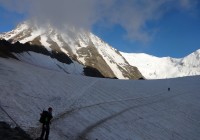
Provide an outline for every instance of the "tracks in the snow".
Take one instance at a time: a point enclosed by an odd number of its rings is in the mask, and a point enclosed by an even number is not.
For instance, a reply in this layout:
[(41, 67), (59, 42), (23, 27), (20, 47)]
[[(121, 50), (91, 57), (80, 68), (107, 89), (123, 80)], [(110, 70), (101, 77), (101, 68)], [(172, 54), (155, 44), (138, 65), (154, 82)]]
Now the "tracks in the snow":
[(130, 106), (118, 112), (106, 117), (99, 120), (85, 128), (82, 132), (77, 135), (76, 140), (84, 140), (87, 138), (88, 134), (92, 132), (94, 129), (111, 120), (115, 118), (128, 111), (138, 108), (161, 102), (164, 101), (169, 100), (173, 98), (181, 95), (186, 94), (186, 93), (172, 94), (167, 92), (163, 92), (152, 96), (141, 97), (135, 98), (122, 99), (118, 100), (114, 100), (103, 102), (98, 103), (81, 107), (73, 109), (72, 109), (61, 114), (55, 117), (56, 118), (52, 121), (58, 121), (56, 120), (67, 118), (67, 117), (72, 115), (77, 112), (82, 110), (85, 109), (102, 105), (125, 102), (129, 101), (133, 101), (137, 102), (137, 104)]
[[(177, 94), (173, 95), (165, 94), (167, 95), (160, 94), (158, 95), (142, 98), (138, 101), (140, 101), (140, 104), (136, 105), (134, 105), (125, 109), (121, 111), (104, 118), (100, 120), (89, 126), (84, 130), (77, 136), (76, 140), (85, 140), (87, 139), (87, 135), (91, 132), (92, 132), (92, 130), (98, 127), (106, 122), (115, 118), (128, 111), (138, 108), (151, 105), (152, 104), (153, 104), (165, 101), (178, 96), (182, 95), (184, 94)], [(164, 96), (161, 96), (162, 95)]]

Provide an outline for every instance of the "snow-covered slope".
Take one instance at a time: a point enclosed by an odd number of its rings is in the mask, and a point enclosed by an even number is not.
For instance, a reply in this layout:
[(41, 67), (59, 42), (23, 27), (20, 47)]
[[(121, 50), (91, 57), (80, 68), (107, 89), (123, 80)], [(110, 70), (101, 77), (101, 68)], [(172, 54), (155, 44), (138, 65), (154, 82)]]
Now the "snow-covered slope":
[[(200, 76), (161, 80), (117, 80), (111, 79), (93, 78), (82, 76), (71, 75), (61, 72), (45, 69), (15, 60), (0, 58), (0, 121), (4, 121), (12, 123), (14, 121), (21, 127), (34, 136), (39, 136), (41, 126), (38, 122), (41, 110), (49, 107), (53, 107), (54, 120), (52, 122), (50, 136), (50, 140), (64, 140), (68, 139), (73, 140), (92, 140), (96, 139), (103, 140), (142, 140), (146, 139), (151, 140), (168, 140), (172, 139), (179, 140), (199, 140), (200, 134), (200, 101), (199, 103), (200, 95)], [(166, 91), (169, 86), (172, 91)]]
[(71, 74), (79, 75), (83, 74), (83, 66), (78, 63), (75, 61), (72, 62), (74, 63), (68, 64), (62, 63), (55, 59), (53, 59), (49, 56), (48, 56), (41, 54), (33, 52), (28, 52), (19, 54), (16, 53), (15, 55), (18, 59), (24, 62), (40, 67), (56, 71), (62, 71), (66, 73)]
[(24, 22), (16, 27), (17, 28), (0, 36), (0, 39), (8, 40), (14, 43), (18, 41), (21, 43), (25, 43), (29, 42), (31, 44), (43, 46), (49, 51), (51, 52), (52, 50), (65, 53), (68, 56), (75, 61), (76, 61), (84, 66), (91, 67), (96, 69), (105, 77), (116, 77), (120, 79), (138, 79), (142, 77), (141, 73), (140, 73), (136, 67), (130, 65), (117, 50), (113, 48), (99, 38), (93, 34), (89, 32), (82, 29), (76, 29), (72, 27), (66, 26), (66, 28), (61, 31), (56, 29), (49, 25), (40, 27), (35, 24), (32, 24), (28, 22)]
[(196, 75), (200, 75), (200, 49), (193, 53), (183, 58), (178, 59), (174, 58), (166, 57), (161, 58), (157, 57), (142, 53), (125, 53), (121, 52), (121, 53), (128, 62), (132, 65), (137, 67), (144, 76), (145, 78), (150, 79), (160, 79), (178, 77), (189, 76)]

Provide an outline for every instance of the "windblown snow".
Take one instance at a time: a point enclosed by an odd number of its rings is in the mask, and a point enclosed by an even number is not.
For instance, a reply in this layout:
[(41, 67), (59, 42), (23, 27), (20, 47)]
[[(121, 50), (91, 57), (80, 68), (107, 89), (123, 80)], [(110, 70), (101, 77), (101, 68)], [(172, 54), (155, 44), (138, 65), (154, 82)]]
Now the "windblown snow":
[(198, 50), (183, 58), (176, 59), (178, 58), (165, 57), (161, 58), (142, 53), (126, 53), (120, 52), (123, 56), (129, 63), (130, 65), (135, 66), (136, 66), (146, 79), (161, 79), (179, 77), (196, 75), (200, 75), (200, 49)]
[[(64, 140), (68, 139), (73, 140), (92, 140), (96, 139), (101, 140), (168, 140), (172, 139), (177, 140), (199, 140), (200, 134), (200, 85), (200, 77), (198, 76), (163, 80), (121, 80), (94, 78), (82, 76), (78, 76), (67, 74), (63, 72), (47, 69), (11, 59), (6, 59), (0, 58), (0, 121), (5, 121), (13, 124), (14, 121), (34, 137), (39, 136), (41, 126), (38, 121), (42, 109), (47, 109), (50, 105), (53, 109), (53, 114), (54, 118), (51, 125), (50, 140)], [(167, 91), (169, 86), (171, 90)]]

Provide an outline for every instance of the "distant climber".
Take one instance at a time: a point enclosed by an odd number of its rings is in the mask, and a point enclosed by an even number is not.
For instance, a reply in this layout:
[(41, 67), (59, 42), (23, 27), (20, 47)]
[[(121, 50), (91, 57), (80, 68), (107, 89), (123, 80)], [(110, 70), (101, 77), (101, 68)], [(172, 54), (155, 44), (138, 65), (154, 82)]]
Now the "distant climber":
[[(52, 113), (52, 108), (50, 107), (49, 106), (48, 111), (44, 111), (40, 114), (41, 116), (39, 121), (42, 123), (42, 130), (40, 138), (40, 140), (48, 140), (50, 128), (51, 120), (53, 118)], [(45, 134), (45, 139), (43, 139), (43, 138)]]
[(170, 88), (168, 88), (168, 91), (170, 91)]

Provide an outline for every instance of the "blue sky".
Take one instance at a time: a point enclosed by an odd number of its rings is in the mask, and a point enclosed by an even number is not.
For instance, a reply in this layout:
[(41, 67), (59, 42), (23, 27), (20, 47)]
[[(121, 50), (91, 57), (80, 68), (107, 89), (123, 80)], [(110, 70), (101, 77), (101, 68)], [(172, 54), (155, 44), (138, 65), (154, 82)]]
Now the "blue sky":
[(128, 39), (125, 37), (127, 33), (126, 32), (121, 26), (117, 25), (113, 26), (110, 28), (103, 28), (99, 25), (95, 25), (101, 27), (94, 27), (93, 29), (95, 33), (105, 41), (116, 48), (121, 51), (127, 52), (131, 52), (146, 53), (160, 57), (169, 56), (178, 58), (183, 57), (195, 51), (200, 48), (200, 6), (198, 6), (198, 8), (194, 15), (190, 15), (192, 14), (190, 13), (179, 11), (172, 11), (164, 16), (156, 22), (152, 23), (154, 25), (148, 25), (150, 26), (154, 26), (153, 28), (157, 29), (156, 33), (153, 36), (149, 42), (145, 43)]
[(25, 16), (25, 14), (22, 14), (21, 12), (21, 14), (17, 12), (8, 10), (3, 7), (0, 4), (0, 32), (6, 32), (11, 30), (15, 28), (18, 23), (26, 19)]
[[(45, 19), (51, 22), (57, 26), (62, 28), (61, 23), (71, 24), (85, 27), (101, 38), (106, 42), (115, 48), (123, 52), (146, 53), (160, 57), (169, 56), (179, 58), (187, 55), (200, 48), (200, 2), (197, 0), (141, 0), (129, 0), (125, 1), (115, 0), (102, 0), (102, 2), (87, 0), (83, 1), (77, 0), (72, 1), (68, 0), (65, 1), (61, 0), (56, 1), (54, 0), (43, 0), (44, 2), (37, 0), (33, 2), (27, 0), (27, 4), (22, 0), (18, 0), (20, 4), (17, 3), (13, 0), (8, 0), (6, 1), (0, 0), (0, 32), (4, 32), (12, 30), (17, 24), (29, 18), (33, 17), (42, 22)], [(57, 10), (48, 10), (52, 8), (59, 7)], [(27, 7), (28, 2), (31, 7)], [(81, 9), (80, 11), (76, 9)]]

